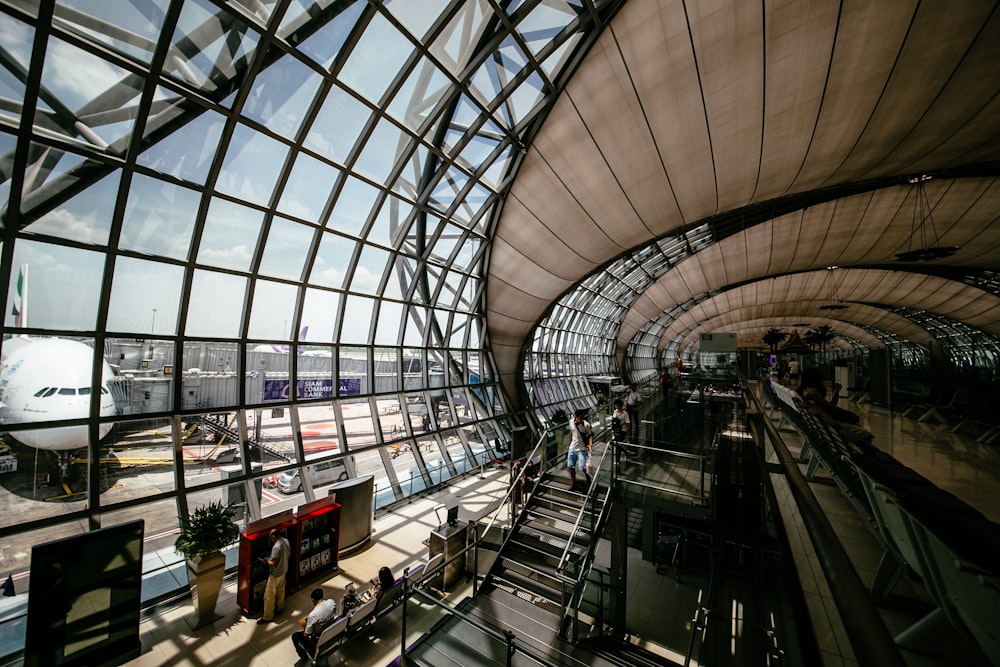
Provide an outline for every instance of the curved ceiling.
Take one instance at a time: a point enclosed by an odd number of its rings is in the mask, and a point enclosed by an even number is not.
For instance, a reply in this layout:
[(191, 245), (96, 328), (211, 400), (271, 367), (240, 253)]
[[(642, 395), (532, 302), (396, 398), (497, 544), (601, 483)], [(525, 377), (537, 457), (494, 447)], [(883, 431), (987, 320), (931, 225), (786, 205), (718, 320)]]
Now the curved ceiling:
[[(819, 271), (768, 278), (734, 288), (699, 302), (668, 325), (662, 338), (669, 341), (704, 326), (705, 322), (725, 313), (739, 311), (746, 317), (756, 319), (769, 315), (783, 317), (822, 316), (824, 312), (834, 313), (828, 316), (839, 321), (861, 323), (924, 345), (931, 339), (930, 334), (906, 318), (879, 308), (875, 304), (902, 306), (931, 312), (964, 322), (987, 333), (1000, 333), (1000, 298), (956, 281), (915, 273), (869, 269), (838, 269), (834, 271)], [(830, 274), (839, 275), (837, 299), (827, 298)], [(822, 306), (842, 306), (836, 310), (824, 311)]]
[[(759, 317), (744, 309), (737, 309), (698, 323), (682, 337), (677, 349), (686, 350), (696, 345), (701, 330), (709, 330), (726, 333), (737, 333), (740, 346), (766, 349), (763, 339), (764, 334), (773, 327), (787, 332), (796, 331), (803, 336), (807, 327), (802, 324), (812, 327), (826, 325), (836, 329), (837, 334), (862, 344), (871, 349), (884, 348), (883, 342), (869, 331), (842, 321), (824, 318), (811, 318), (805, 323), (799, 318), (778, 316), (769, 313)], [(925, 333), (924, 340), (929, 339), (930, 335)]]
[[(513, 396), (524, 343), (549, 306), (584, 277), (622, 255), (725, 214), (737, 222), (741, 211), (755, 209), (757, 218), (667, 270), (626, 312), (617, 341), (619, 358), (632, 336), (678, 303), (711, 296), (711, 312), (689, 313), (663, 336), (686, 335), (729, 311), (743, 318), (816, 317), (816, 303), (829, 297), (825, 272), (798, 274), (835, 265), (860, 268), (844, 272), (839, 298), (872, 305), (827, 316), (879, 327), (875, 305), (934, 311), (996, 333), (998, 305), (956, 278), (1000, 267), (999, 189), (993, 177), (1000, 157), (1000, 80), (994, 74), (1000, 55), (1000, 22), (995, 4), (738, 2), (695, 3), (630, 0), (612, 21), (573, 76), (529, 148), (500, 216), (491, 255), (487, 292), (488, 322), (498, 370)], [(960, 247), (953, 257), (909, 266), (895, 261), (895, 255), (929, 239), (936, 245)], [(924, 185), (931, 223), (915, 208), (918, 188), (906, 180), (925, 173), (936, 177)], [(926, 330), (885, 321), (886, 329), (905, 336), (925, 336)], [(794, 297), (764, 314), (774, 292), (788, 293), (794, 284)], [(760, 208), (771, 204), (779, 214), (761, 219)]]

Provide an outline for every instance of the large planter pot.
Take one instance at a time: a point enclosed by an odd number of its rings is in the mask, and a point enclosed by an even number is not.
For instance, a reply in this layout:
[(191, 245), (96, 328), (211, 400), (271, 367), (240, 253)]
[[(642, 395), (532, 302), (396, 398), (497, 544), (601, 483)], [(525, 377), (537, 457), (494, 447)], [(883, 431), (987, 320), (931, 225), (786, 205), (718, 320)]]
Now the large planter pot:
[(196, 614), (200, 623), (210, 620), (214, 617), (216, 604), (218, 599), (225, 571), (226, 558), (220, 550), (206, 555), (197, 556), (187, 561), (189, 583)]

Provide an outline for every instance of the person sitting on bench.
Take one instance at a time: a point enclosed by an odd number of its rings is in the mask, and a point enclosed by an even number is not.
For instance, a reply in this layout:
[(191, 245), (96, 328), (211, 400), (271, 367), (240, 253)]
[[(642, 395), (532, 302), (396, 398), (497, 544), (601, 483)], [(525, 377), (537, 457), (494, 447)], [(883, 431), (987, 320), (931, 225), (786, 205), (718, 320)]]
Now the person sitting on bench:
[(395, 578), (390, 568), (385, 565), (379, 569), (378, 576), (372, 579), (368, 593), (369, 597), (380, 597), (382, 593), (392, 587), (395, 582)]
[(333, 599), (325, 599), (322, 588), (315, 588), (310, 595), (313, 608), (306, 617), (297, 621), (304, 629), (293, 633), (291, 639), (298, 655), (302, 659), (310, 659), (315, 652), (317, 643), (321, 634), (326, 627), (336, 617), (336, 604)]

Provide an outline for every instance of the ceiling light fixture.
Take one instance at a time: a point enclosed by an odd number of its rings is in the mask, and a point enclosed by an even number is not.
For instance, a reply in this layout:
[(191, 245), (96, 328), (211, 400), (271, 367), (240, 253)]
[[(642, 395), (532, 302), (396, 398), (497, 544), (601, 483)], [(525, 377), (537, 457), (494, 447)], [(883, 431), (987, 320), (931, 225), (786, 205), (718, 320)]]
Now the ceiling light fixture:
[[(931, 208), (924, 187), (924, 182), (933, 178), (927, 174), (908, 179), (909, 183), (916, 186), (913, 218), (906, 251), (895, 254), (895, 261), (905, 262), (930, 261), (951, 256), (960, 248), (956, 246), (942, 246), (931, 217)], [(927, 238), (929, 226), (931, 238)]]
[(828, 277), (829, 287), (827, 300), (833, 302), (819, 306), (819, 310), (841, 310), (848, 307), (843, 305), (838, 297), (835, 270), (839, 268), (837, 265), (826, 267), (829, 272)]

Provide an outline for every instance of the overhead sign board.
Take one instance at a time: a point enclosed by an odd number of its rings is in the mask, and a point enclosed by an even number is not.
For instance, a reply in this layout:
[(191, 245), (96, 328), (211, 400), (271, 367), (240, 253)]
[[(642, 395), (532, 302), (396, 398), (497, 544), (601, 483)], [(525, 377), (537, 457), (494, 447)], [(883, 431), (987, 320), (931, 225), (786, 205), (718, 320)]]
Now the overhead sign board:
[(737, 349), (737, 333), (701, 333), (700, 352), (735, 352)]

